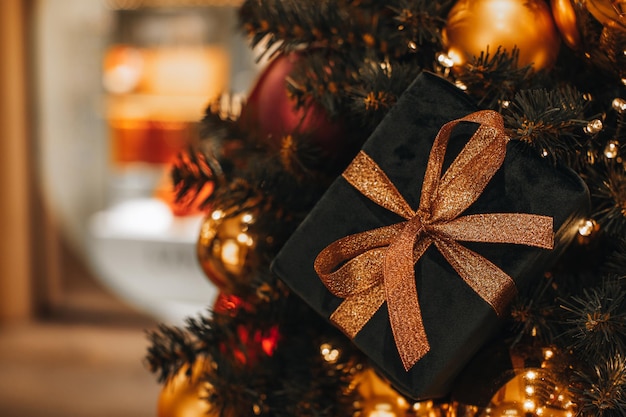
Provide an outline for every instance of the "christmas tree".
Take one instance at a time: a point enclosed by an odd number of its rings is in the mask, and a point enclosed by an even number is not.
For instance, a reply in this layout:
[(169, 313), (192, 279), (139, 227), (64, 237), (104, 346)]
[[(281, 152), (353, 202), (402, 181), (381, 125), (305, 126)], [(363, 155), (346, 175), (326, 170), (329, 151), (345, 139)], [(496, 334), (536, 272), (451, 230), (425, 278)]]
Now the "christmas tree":
[[(298, 0), (248, 0), (239, 9), (240, 28), (269, 63), (244, 101), (226, 94), (207, 108), (198, 145), (181, 155), (172, 173), (179, 200), (199, 205), (207, 212), (198, 241), (198, 258), (209, 279), (219, 287), (220, 295), (204, 316), (190, 317), (183, 328), (163, 325), (151, 333), (147, 364), (164, 386), (159, 403), (159, 416), (505, 416), (626, 416), (626, 162), (623, 158), (626, 147), (626, 2), (605, 0), (449, 0), (340, 0), (311, 2)], [(446, 395), (417, 399), (395, 389), (351, 339), (306, 303), (270, 268), (277, 254), (378, 127), (393, 110), (417, 76), (428, 72), (446, 80), (481, 110), (493, 110), (503, 117), (506, 134), (536, 160), (575, 171), (589, 190), (590, 207), (576, 225), (576, 237), (533, 282), (520, 290), (508, 306), (500, 328), (458, 372)]]

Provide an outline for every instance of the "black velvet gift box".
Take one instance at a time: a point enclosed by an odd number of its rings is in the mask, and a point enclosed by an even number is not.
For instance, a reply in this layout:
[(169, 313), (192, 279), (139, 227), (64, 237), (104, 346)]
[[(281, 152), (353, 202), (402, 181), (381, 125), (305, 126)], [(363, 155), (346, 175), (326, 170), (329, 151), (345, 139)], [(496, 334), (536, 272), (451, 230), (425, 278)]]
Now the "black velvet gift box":
[[(342, 293), (346, 288), (371, 279), (384, 263), (386, 299), (363, 314), (368, 308), (356, 302), (356, 308), (343, 314), (346, 320), (365, 321), (363, 326), (346, 333), (400, 393), (417, 400), (443, 397), (448, 394), (454, 379), (473, 356), (498, 331), (505, 313), (497, 315), (494, 305), (506, 298), (507, 302), (512, 298), (511, 287), (507, 296), (489, 300), (459, 276), (459, 267), (483, 281), (485, 272), (473, 265), (462, 250), (456, 257), (444, 256), (438, 238), (421, 253), (410, 272), (418, 306), (390, 300), (391, 294), (402, 289), (404, 284), (388, 289), (400, 262), (379, 260), (386, 248), (372, 247), (375, 258), (354, 269), (354, 283), (335, 283), (333, 293), (320, 277), (317, 257), (324, 252), (335, 260), (335, 269), (344, 267), (348, 261), (333, 252), (345, 250), (358, 257), (364, 250), (353, 250), (352, 246), (363, 243), (357, 239), (342, 245), (343, 238), (402, 223), (407, 219), (372, 201), (347, 180), (345, 174), (336, 180), (287, 242), (272, 264), (272, 270), (296, 293), (321, 315), (330, 319), (344, 301)], [(539, 157), (521, 143), (505, 141), (502, 150), (504, 161), (477, 197), (459, 216), (478, 217), (485, 213), (529, 214), (550, 221), (550, 239), (555, 239), (552, 249), (492, 239), (499, 227), (477, 232), (487, 237), (458, 242), (509, 276), (515, 291), (531, 285), (573, 239), (579, 222), (588, 208), (588, 189), (574, 172)], [(434, 74), (422, 73), (410, 86), (363, 146), (362, 151), (382, 170), (412, 209), (419, 211), (431, 148), (443, 124), (475, 113), (478, 109), (463, 92)], [(398, 306), (405, 310), (396, 313), (396, 321), (405, 327), (413, 321), (414, 310), (421, 310), (420, 322), (427, 337), (428, 348), (408, 365), (398, 348), (399, 343), (410, 356), (424, 347), (421, 343), (403, 342), (390, 323), (390, 312)], [(478, 135), (479, 123), (461, 122), (449, 131), (449, 142), (441, 163), (444, 174), (474, 134)], [(397, 250), (399, 243), (418, 253), (414, 241), (396, 231), (386, 242)], [(535, 228), (525, 229), (525, 221), (520, 221), (513, 229), (534, 238)], [(500, 291), (502, 286), (487, 283), (483, 292)], [(473, 163), (465, 168), (479, 172), (484, 168), (482, 163)], [(364, 173), (366, 186), (380, 185)], [(506, 306), (498, 306), (501, 313), (506, 311)], [(486, 149), (487, 159), (493, 150)], [(417, 223), (416, 230), (425, 226)]]

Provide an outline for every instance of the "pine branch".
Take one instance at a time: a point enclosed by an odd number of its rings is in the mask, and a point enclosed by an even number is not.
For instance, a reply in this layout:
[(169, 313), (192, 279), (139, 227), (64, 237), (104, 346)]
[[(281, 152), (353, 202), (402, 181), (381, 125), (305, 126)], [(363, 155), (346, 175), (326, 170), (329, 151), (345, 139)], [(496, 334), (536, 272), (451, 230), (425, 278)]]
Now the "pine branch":
[(613, 160), (601, 161), (590, 167), (587, 171), (583, 173), (583, 177), (589, 186), (591, 194), (593, 206), (592, 216), (600, 225), (603, 230), (608, 234), (619, 238), (626, 235), (626, 169), (623, 164)]
[(583, 126), (587, 125), (588, 121), (584, 119), (585, 102), (583, 96), (574, 87), (565, 86), (554, 90), (541, 89), (519, 91), (505, 112), (505, 123), (511, 133), (511, 137), (528, 144), (544, 157), (550, 157), (554, 162), (559, 161), (567, 162), (574, 160), (586, 143), (587, 138), (583, 137)]
[(580, 296), (572, 296), (562, 301), (562, 307), (565, 311), (565, 317), (566, 329), (563, 335), (568, 340), (568, 344), (583, 360), (587, 360), (601, 352), (605, 352), (609, 355), (626, 353), (626, 282), (620, 279), (605, 279), (601, 286), (594, 288), (585, 288)]
[(182, 329), (161, 324), (156, 331), (148, 331), (148, 337), (151, 343), (145, 359), (148, 368), (150, 372), (157, 374), (158, 381), (162, 383), (168, 380), (186, 365), (193, 364), (198, 356), (202, 353), (195, 340), (191, 338), (189, 334)]
[(594, 363), (589, 372), (575, 371), (573, 380), (570, 389), (575, 396), (579, 415), (583, 417), (626, 417), (626, 359), (621, 355), (616, 355), (608, 358), (598, 358), (596, 355)]
[(461, 68), (454, 77), (458, 85), (462, 86), (471, 96), (475, 97), (481, 107), (490, 108), (499, 108), (502, 103), (514, 96), (515, 92), (526, 84), (535, 74), (532, 70), (532, 66), (528, 65), (523, 67), (518, 67), (519, 51), (516, 47), (511, 51), (498, 47), (495, 53), (491, 53), (488, 48), (478, 56), (473, 58)]

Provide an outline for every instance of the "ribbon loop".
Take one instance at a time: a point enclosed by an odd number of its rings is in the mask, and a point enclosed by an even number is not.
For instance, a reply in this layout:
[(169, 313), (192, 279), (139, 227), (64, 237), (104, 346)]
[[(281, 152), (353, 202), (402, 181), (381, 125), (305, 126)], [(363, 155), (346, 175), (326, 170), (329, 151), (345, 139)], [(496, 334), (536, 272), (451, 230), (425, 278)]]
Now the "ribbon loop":
[[(503, 163), (508, 139), (505, 134), (502, 117), (495, 111), (480, 111), (444, 125), (436, 136), (428, 161), (418, 209), (414, 211), (384, 172), (371, 157), (361, 151), (342, 175), (355, 189), (375, 203), (406, 219), (398, 223), (344, 237), (332, 243), (322, 250), (315, 260), (314, 268), (330, 292), (344, 300), (331, 316), (331, 320), (350, 337), (354, 337), (383, 303), (387, 302), (390, 323), (397, 349), (404, 366), (407, 371), (430, 350), (416, 287), (414, 266), (429, 247), (433, 243), (462, 279), (499, 315), (504, 314), (506, 307), (517, 291), (513, 279), (484, 257), (460, 245), (459, 241), (519, 244), (549, 249), (553, 246), (552, 217), (515, 213), (489, 213), (459, 217), (479, 196)], [(480, 123), (479, 127), (445, 173), (441, 175), (446, 150), (452, 130), (461, 122)]]

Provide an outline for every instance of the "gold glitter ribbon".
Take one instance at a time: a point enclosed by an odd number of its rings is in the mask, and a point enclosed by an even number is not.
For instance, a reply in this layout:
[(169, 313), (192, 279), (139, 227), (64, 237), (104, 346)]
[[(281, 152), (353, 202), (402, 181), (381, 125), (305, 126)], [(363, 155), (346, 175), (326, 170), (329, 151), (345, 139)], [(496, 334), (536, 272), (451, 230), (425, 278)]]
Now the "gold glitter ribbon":
[[(495, 213), (460, 216), (482, 193), (488, 183), (503, 163), (508, 139), (504, 131), (502, 116), (494, 111), (480, 111), (444, 125), (436, 136), (427, 165), (418, 210), (413, 210), (380, 167), (362, 150), (344, 172), (343, 177), (362, 194), (377, 204), (401, 216), (405, 221), (341, 238), (324, 248), (314, 261), (314, 268), (330, 292), (344, 300), (332, 314), (330, 319), (352, 339), (386, 300), (388, 306), (389, 318), (396, 345), (404, 366), (407, 371), (429, 351), (430, 347), (424, 327), (416, 287), (414, 265), (433, 243), (463, 280), (501, 316), (517, 291), (513, 279), (495, 265), (480, 255), (460, 245), (458, 241), (522, 244), (549, 249), (553, 247), (552, 217), (519, 213)], [(481, 124), (478, 129), (443, 175), (441, 174), (445, 153), (452, 129), (462, 121)]]

